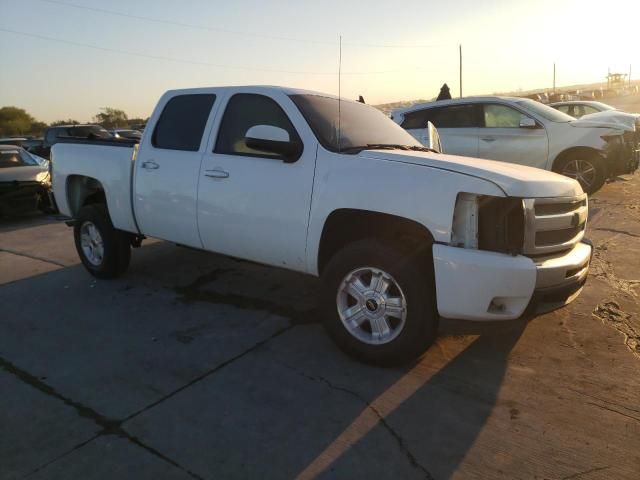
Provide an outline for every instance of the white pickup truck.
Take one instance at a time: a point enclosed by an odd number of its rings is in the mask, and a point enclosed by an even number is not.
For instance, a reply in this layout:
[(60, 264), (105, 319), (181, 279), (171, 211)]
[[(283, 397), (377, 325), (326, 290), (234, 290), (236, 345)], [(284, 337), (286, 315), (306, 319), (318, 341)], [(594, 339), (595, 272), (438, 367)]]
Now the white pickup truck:
[(532, 301), (561, 300), (574, 296), (586, 279), (592, 248), (583, 238), (587, 219), (587, 199), (578, 182), (557, 174), (520, 165), (445, 155), (425, 147), (389, 118), (370, 106), (319, 93), (276, 87), (226, 87), (168, 91), (160, 100), (138, 145), (58, 143), (52, 149), (53, 185), (60, 212), (71, 217), (77, 250), (86, 269), (100, 279), (122, 275), (130, 262), (130, 252), (145, 236), (323, 277), (320, 303), (326, 328), (341, 348), (359, 359), (379, 364), (395, 364), (419, 356), (435, 340), (439, 316), (473, 320), (517, 319)]

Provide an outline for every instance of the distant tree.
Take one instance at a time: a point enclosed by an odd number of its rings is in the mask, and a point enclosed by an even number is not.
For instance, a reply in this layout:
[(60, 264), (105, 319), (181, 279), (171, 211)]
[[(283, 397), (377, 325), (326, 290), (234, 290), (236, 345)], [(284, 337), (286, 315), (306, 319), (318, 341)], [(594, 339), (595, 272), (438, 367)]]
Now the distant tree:
[(75, 125), (80, 124), (80, 122), (76, 120), (72, 119), (69, 119), (65, 120), (58, 120), (53, 122), (48, 126), (55, 127), (53, 126), (66, 125)]
[(128, 118), (126, 114), (123, 110), (116, 109), (108, 107), (104, 107), (94, 118), (95, 122), (98, 123), (104, 127), (110, 129), (108, 128), (128, 127)]
[(30, 132), (35, 119), (23, 109), (12, 106), (6, 106), (1, 108), (0, 109), (0, 137), (20, 135), (24, 135)]
[(138, 117), (136, 118), (132, 118), (128, 119), (128, 127), (130, 128), (134, 128), (141, 125), (145, 125), (148, 122), (149, 118), (148, 116), (145, 120), (145, 118)]
[(47, 127), (47, 124), (43, 122), (37, 121), (36, 121), (32, 123), (31, 128), (29, 131), (29, 134), (35, 136), (42, 136)]

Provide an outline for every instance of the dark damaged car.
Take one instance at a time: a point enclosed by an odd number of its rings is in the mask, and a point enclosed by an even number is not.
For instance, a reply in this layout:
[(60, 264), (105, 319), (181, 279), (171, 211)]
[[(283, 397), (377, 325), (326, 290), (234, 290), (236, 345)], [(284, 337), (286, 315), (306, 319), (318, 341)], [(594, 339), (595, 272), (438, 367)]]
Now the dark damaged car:
[(46, 210), (50, 208), (49, 194), (50, 190), (50, 174), (46, 164), (41, 163), (33, 156), (20, 147), (0, 145), (0, 217), (17, 215), (36, 210)]

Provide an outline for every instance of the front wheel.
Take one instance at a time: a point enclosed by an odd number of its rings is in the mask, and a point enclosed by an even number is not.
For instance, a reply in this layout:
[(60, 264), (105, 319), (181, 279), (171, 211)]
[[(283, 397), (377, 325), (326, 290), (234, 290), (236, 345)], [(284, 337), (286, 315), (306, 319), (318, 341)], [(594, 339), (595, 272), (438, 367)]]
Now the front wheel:
[(84, 266), (91, 274), (99, 278), (114, 278), (124, 273), (130, 263), (130, 241), (127, 234), (114, 228), (105, 205), (99, 204), (90, 204), (82, 208), (77, 216), (77, 220), (74, 226), (74, 238), (77, 251)]
[(600, 158), (595, 154), (580, 153), (560, 160), (554, 169), (558, 173), (577, 180), (585, 193), (592, 194), (601, 188), (606, 179), (605, 169)]
[(408, 255), (375, 240), (362, 240), (346, 246), (331, 259), (323, 274), (323, 289), (320, 301), (324, 311), (324, 326), (340, 348), (348, 354), (364, 362), (387, 366), (397, 365), (416, 358), (429, 348), (437, 336), (438, 318), (430, 265), (420, 265)]

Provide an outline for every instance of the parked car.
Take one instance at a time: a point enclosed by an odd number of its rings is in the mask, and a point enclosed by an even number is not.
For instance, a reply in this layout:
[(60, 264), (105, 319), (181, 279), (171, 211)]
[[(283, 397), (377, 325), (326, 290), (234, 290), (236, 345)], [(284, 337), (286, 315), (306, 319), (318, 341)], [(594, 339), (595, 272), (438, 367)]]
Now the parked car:
[(44, 210), (50, 207), (49, 193), (50, 185), (50, 174), (46, 165), (42, 165), (31, 155), (23, 149), (16, 146), (0, 145), (0, 216), (16, 215), (37, 209)]
[(557, 102), (549, 104), (549, 106), (569, 115), (575, 118), (581, 118), (582, 116), (594, 113), (606, 111), (613, 111), (617, 110), (616, 108), (601, 102), (593, 101), (567, 101), (565, 102)]
[(28, 140), (28, 138), (24, 137), (8, 137), (4, 138), (0, 138), (0, 145), (11, 145), (21, 147), (23, 143), (24, 142)]
[(113, 139), (112, 135), (100, 125), (89, 125), (60, 125), (53, 127), (49, 127), (45, 132), (43, 144), (38, 147), (32, 148), (32, 151), (41, 157), (49, 159), (50, 155), (50, 150), (53, 145), (62, 141), (68, 142), (72, 142), (76, 140), (106, 140)]
[(625, 136), (626, 129), (606, 119), (594, 120), (578, 120), (550, 107), (529, 99), (508, 97), (475, 97), (420, 104), (408, 108), (395, 110), (391, 118), (412, 134), (417, 139), (423, 142), (427, 123), (431, 121), (440, 133), (443, 149), (447, 153), (510, 162), (554, 171), (578, 180), (585, 192), (592, 193), (598, 190), (607, 178), (635, 171), (638, 166), (638, 154), (632, 136)]
[(140, 131), (131, 129), (113, 129), (108, 132), (115, 138), (123, 138), (127, 139), (140, 140), (142, 134)]
[(380, 364), (392, 364), (412, 359), (426, 350), (436, 337), (439, 316), (475, 320), (505, 320), (519, 318), (531, 302), (564, 299), (578, 291), (586, 280), (592, 248), (583, 238), (587, 219), (587, 198), (577, 181), (550, 172), (503, 163), (440, 154), (424, 146), (374, 107), (319, 93), (276, 87), (226, 87), (168, 91), (159, 101), (138, 146), (57, 143), (52, 149), (54, 190), (61, 213), (71, 217), (77, 251), (85, 268), (99, 279), (120, 276), (130, 264), (130, 246), (139, 246), (145, 236), (322, 277), (319, 304), (327, 330), (343, 350), (360, 359)]

